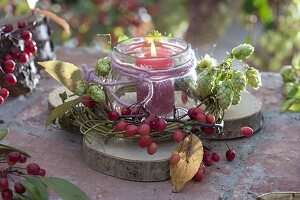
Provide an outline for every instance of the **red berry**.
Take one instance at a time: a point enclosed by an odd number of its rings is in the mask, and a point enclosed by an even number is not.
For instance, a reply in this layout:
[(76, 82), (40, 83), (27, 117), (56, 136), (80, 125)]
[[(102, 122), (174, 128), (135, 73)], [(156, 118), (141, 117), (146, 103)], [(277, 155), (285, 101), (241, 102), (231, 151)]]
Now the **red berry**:
[(172, 155), (169, 160), (171, 166), (172, 165), (177, 165), (179, 163), (180, 159), (180, 158), (179, 154), (172, 154)]
[(2, 99), (6, 99), (9, 95), (9, 91), (5, 88), (1, 88), (0, 91), (0, 96), (4, 98)]
[(138, 127), (135, 125), (128, 125), (124, 134), (124, 135), (128, 137), (136, 135), (138, 132)]
[(108, 112), (108, 119), (111, 121), (118, 121), (120, 118), (119, 113), (115, 111), (112, 111)]
[(92, 108), (94, 107), (96, 102), (90, 97), (88, 96), (84, 96), (83, 99), (82, 103), (85, 107)]
[(20, 50), (17, 48), (13, 48), (10, 53), (11, 55), (14, 59), (18, 59), (20, 54)]
[(204, 151), (203, 157), (211, 157), (211, 151), (210, 151), (206, 149)]
[(13, 28), (12, 24), (6, 24), (2, 26), (2, 31), (6, 33), (10, 32), (14, 29)]
[(138, 129), (138, 133), (142, 136), (147, 135), (150, 133), (150, 126), (147, 124), (143, 124), (141, 125), (140, 125)]
[(19, 161), (21, 163), (25, 163), (27, 161), (27, 157), (23, 155), (21, 155)]
[(26, 192), (26, 189), (20, 182), (16, 182), (18, 183), (15, 183), (14, 188), (15, 192), (21, 194)]
[(26, 170), (27, 168), (27, 173), (31, 175), (39, 175), (40, 168), (38, 164), (34, 163), (30, 163), (32, 164), (27, 165)]
[(252, 128), (248, 127), (243, 127), (240, 129), (243, 136), (247, 137), (251, 137), (253, 133), (253, 132)]
[(39, 173), (38, 175), (40, 176), (44, 176), (43, 177), (47, 174), (46, 173), (45, 169), (40, 168)]
[(174, 141), (178, 142), (182, 141), (183, 137), (184, 139), (184, 134), (180, 131), (178, 130), (174, 132), (173, 137)]
[(203, 163), (202, 161), (199, 169), (203, 170), (204, 174), (205, 172), (205, 165)]
[(141, 137), (138, 143), (140, 147), (144, 148), (149, 146), (151, 144), (152, 140), (150, 136), (149, 135), (145, 135)]
[(26, 24), (24, 21), (19, 21), (18, 24), (18, 28), (21, 29), (25, 28)]
[(29, 52), (33, 54), (35, 54), (36, 53), (38, 49), (37, 46), (30, 46), (28, 49)]
[(9, 60), (13, 60), (13, 56), (12, 55), (8, 53), (8, 54), (5, 55), (5, 59), (6, 61)]
[(201, 113), (204, 114), (204, 111), (200, 108), (196, 108), (198, 107), (194, 108), (190, 108), (188, 111), (188, 114), (191, 119), (196, 119), (197, 115)]
[(214, 162), (211, 157), (204, 157), (203, 160), (203, 164), (204, 162), (205, 166), (211, 166), (215, 163)]
[(14, 164), (18, 162), (19, 162), (21, 154), (19, 152), (13, 151), (15, 152), (10, 152), (8, 155), (7, 159), (10, 164)]
[(200, 182), (204, 177), (204, 171), (201, 169), (199, 169), (196, 173), (193, 178), (193, 180), (198, 181)]
[(128, 107), (123, 107), (121, 110), (121, 114), (124, 115), (130, 115), (131, 113), (131, 109)]
[(151, 142), (147, 149), (148, 154), (153, 155), (155, 153), (156, 153), (158, 147), (156, 143), (152, 142), (152, 144)]
[(6, 178), (0, 178), (0, 190), (4, 190), (8, 188), (9, 184), (8, 179)]
[(32, 37), (32, 33), (30, 31), (26, 30), (25, 30), (21, 33), (20, 37), (24, 40), (27, 41), (31, 39)]
[(7, 189), (5, 191), (4, 189), (1, 193), (1, 197), (2, 195), (3, 200), (11, 200), (13, 196), (13, 194), (11, 190)]
[(15, 62), (12, 60), (6, 60), (5, 64), (5, 68), (8, 69), (14, 69), (15, 67)]
[(220, 155), (219, 154), (214, 152), (212, 155), (212, 160), (215, 162), (219, 162), (220, 160)]
[(20, 62), (24, 64), (28, 62), (29, 58), (28, 54), (24, 53), (26, 52), (21, 52), (18, 59), (19, 61)]
[(17, 83), (17, 80), (14, 74), (10, 73), (7, 73), (9, 74), (6, 74), (5, 79), (7, 84), (14, 85)]
[(196, 116), (195, 120), (200, 123), (206, 123), (206, 115), (202, 113), (200, 113)]
[(206, 120), (208, 124), (214, 124), (215, 122), (215, 116), (209, 113), (209, 114), (206, 115)]
[(236, 154), (234, 150), (230, 149), (229, 148), (226, 152), (226, 157), (228, 161), (233, 161), (235, 158), (235, 154)]
[(118, 122), (115, 127), (115, 131), (120, 132), (121, 131), (125, 131), (127, 126), (127, 123), (123, 120), (122, 120)]
[(165, 119), (161, 118), (156, 121), (156, 126), (155, 130), (159, 132), (161, 132), (167, 128), (167, 123)]
[(5, 100), (4, 99), (1, 95), (0, 97), (0, 105), (4, 103)]

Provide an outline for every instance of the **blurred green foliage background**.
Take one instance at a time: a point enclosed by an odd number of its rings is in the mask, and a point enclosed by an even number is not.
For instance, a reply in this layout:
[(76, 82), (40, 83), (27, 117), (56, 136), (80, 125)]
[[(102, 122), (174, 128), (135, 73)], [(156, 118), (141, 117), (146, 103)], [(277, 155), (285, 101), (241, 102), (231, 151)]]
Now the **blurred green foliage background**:
[[(260, 69), (265, 70), (277, 71), (284, 65), (288, 64), (299, 65), (300, 55), (300, 0), (243, 0), (239, 1), (227, 0), (109, 0), (39, 0), (37, 7), (49, 10), (63, 18), (70, 24), (72, 32), (70, 35), (66, 35), (58, 26), (52, 23), (50, 24), (53, 30), (52, 36), (56, 44), (72, 46), (90, 46), (99, 45), (99, 38), (98, 33), (110, 33), (114, 43), (120, 34), (124, 33), (130, 36), (144, 36), (155, 28), (161, 32), (171, 33), (175, 36), (184, 38), (196, 46), (207, 45), (211, 45), (218, 42), (234, 19), (249, 33), (245, 35), (245, 41), (252, 44), (256, 47), (256, 51), (249, 64)], [(0, 17), (10, 17), (16, 15), (21, 15), (30, 12), (26, 0), (0, 0)], [(254, 33), (259, 32), (258, 36)]]

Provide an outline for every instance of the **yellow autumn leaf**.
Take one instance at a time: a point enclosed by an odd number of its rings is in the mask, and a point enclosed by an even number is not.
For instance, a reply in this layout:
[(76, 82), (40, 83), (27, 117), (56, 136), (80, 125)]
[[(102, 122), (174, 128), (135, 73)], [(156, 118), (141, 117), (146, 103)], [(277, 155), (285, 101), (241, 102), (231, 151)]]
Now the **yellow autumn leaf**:
[(180, 158), (180, 162), (176, 165), (170, 165), (170, 175), (173, 188), (172, 189), (173, 192), (177, 192), (181, 191), (186, 183), (187, 182), (192, 179), (194, 175), (195, 175), (199, 168), (203, 157), (203, 146), (201, 141), (196, 135), (192, 134), (191, 134), (185, 138), (182, 142), (180, 142), (174, 150), (173, 153), (179, 154)]
[(72, 64), (67, 62), (57, 61), (47, 61), (43, 62), (38, 62), (38, 64), (45, 68), (45, 71), (55, 79), (66, 87), (71, 91), (74, 93), (76, 92), (76, 88), (77, 84), (78, 81), (82, 80), (82, 75), (80, 69), (76, 66)]

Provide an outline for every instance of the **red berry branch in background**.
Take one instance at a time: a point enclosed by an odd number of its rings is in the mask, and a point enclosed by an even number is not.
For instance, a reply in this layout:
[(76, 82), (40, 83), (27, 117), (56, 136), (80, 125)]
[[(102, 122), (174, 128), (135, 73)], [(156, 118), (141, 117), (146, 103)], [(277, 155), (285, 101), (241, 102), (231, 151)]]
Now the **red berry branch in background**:
[(5, 165), (6, 163), (7, 167), (1, 166), (0, 173), (0, 185), (1, 195), (4, 200), (11, 200), (13, 197), (13, 192), (20, 194), (22, 194), (26, 192), (26, 188), (24, 187), (20, 181), (25, 178), (29, 175), (39, 176), (43, 176), (43, 178), (46, 174), (46, 173), (45, 169), (41, 169), (39, 165), (35, 163), (31, 163), (26, 166), (26, 168), (19, 165), (17, 164), (23, 164), (27, 162), (27, 157), (18, 152), (14, 151), (10, 152), (7, 156), (0, 158), (0, 163)]
[[(28, 29), (32, 27), (32, 24), (27, 24), (23, 21), (19, 21), (15, 30), (12, 24), (7, 24), (0, 26), (0, 44), (1, 48), (0, 61), (0, 79), (2, 75), (6, 83), (10, 85), (14, 85), (17, 83), (17, 79), (14, 73), (17, 63), (24, 64), (28, 63), (31, 57), (37, 52), (37, 48), (36, 43), (32, 38), (32, 33)], [(9, 97), (9, 91), (5, 88), (0, 87), (0, 105), (4, 103), (5, 99)]]

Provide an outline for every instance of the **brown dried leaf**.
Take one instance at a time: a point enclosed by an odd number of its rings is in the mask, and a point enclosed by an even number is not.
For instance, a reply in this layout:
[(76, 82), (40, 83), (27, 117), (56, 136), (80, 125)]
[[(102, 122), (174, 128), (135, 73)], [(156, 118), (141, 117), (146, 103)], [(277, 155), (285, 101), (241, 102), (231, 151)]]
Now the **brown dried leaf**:
[(203, 146), (201, 141), (196, 135), (192, 134), (188, 136), (187, 136), (183, 141), (179, 143), (173, 152), (174, 153), (176, 153), (180, 155), (180, 160), (178, 164), (176, 165), (170, 165), (170, 175), (173, 188), (172, 190), (173, 192), (177, 192), (181, 191), (186, 183), (187, 182), (192, 179), (198, 170), (203, 157)]

